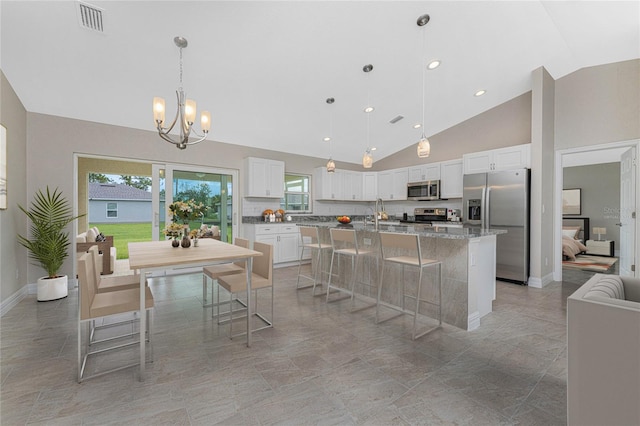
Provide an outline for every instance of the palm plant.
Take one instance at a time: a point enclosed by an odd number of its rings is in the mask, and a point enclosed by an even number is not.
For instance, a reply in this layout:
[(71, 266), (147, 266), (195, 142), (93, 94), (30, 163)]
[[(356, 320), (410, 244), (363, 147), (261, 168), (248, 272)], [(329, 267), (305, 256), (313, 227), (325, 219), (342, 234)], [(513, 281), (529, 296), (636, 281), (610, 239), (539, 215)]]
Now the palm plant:
[(73, 216), (71, 207), (57, 187), (52, 193), (47, 185), (46, 194), (40, 190), (36, 193), (35, 198), (28, 210), (19, 205), (20, 210), (24, 212), (31, 221), (30, 231), (31, 239), (18, 234), (18, 242), (30, 251), (29, 257), (46, 270), (49, 278), (56, 278), (59, 271), (69, 254), (68, 249), (70, 245), (69, 234), (64, 231), (65, 227), (74, 220), (82, 216)]

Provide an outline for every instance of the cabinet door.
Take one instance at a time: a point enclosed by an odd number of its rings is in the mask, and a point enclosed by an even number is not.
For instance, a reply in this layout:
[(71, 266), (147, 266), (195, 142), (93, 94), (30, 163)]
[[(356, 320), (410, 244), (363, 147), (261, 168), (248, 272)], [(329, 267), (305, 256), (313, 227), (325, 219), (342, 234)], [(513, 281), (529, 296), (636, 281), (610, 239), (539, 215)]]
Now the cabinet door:
[(464, 169), (464, 174), (468, 174), (481, 173), (490, 171), (492, 166), (493, 160), (493, 155), (491, 151), (484, 151), (468, 154), (463, 155)]
[(357, 201), (362, 200), (362, 177), (360, 172), (352, 171), (343, 171), (343, 190), (342, 199), (349, 201)]
[(441, 164), (441, 185), (440, 189), (441, 193), (441, 198), (462, 198), (463, 194), (463, 161), (461, 160), (455, 160), (443, 162)]
[(267, 163), (267, 185), (268, 183), (267, 192), (267, 196), (275, 198), (280, 198), (284, 197), (284, 178), (285, 166), (284, 162), (279, 161), (269, 160)]
[(377, 172), (362, 172), (363, 197), (363, 201), (375, 201), (378, 193), (377, 176)]
[(521, 168), (526, 168), (530, 167), (530, 144), (526, 144), (522, 145), (519, 145), (512, 147), (497, 149), (493, 151), (493, 161), (494, 165), (493, 170), (509, 170)]
[(408, 168), (408, 181), (411, 182), (421, 182), (426, 180), (426, 175), (423, 166), (415, 166)]
[(332, 173), (328, 173), (330, 181), (331, 191), (331, 200), (342, 200), (344, 195), (344, 171), (338, 170)]
[(378, 172), (377, 176), (378, 198), (385, 200), (391, 200), (393, 192), (394, 187), (393, 178), (393, 171), (381, 171), (383, 172)]
[(396, 169), (392, 171), (393, 175), (393, 186), (390, 200), (407, 200), (407, 194), (408, 172), (406, 168)]
[(286, 262), (297, 261), (299, 256), (298, 249), (299, 234), (292, 233), (279, 234), (278, 248), (279, 256), (278, 262)]
[(424, 168), (425, 180), (437, 180), (441, 179), (441, 168), (440, 163), (431, 163), (433, 164), (424, 165), (423, 168)]
[(267, 196), (267, 183), (268, 179), (267, 172), (267, 159), (249, 158), (246, 161), (247, 174), (246, 179), (246, 191), (245, 196), (250, 197), (263, 197)]

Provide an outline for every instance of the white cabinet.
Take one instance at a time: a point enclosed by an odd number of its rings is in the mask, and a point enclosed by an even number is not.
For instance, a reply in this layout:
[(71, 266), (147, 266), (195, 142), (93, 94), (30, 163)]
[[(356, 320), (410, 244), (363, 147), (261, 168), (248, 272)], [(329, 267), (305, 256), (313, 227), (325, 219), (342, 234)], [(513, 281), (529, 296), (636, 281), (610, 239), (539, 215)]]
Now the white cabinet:
[(362, 190), (363, 194), (362, 201), (375, 201), (377, 197), (377, 172), (362, 172), (362, 181), (363, 188)]
[(440, 163), (432, 163), (430, 164), (426, 164), (414, 166), (408, 168), (408, 182), (420, 182), (433, 180), (437, 180), (441, 179), (441, 172)]
[(246, 184), (244, 197), (284, 198), (284, 181), (285, 163), (282, 161), (249, 157), (245, 159)]
[(346, 170), (342, 172), (343, 174), (343, 188), (342, 199), (348, 201), (362, 201), (363, 197), (363, 178), (361, 173), (356, 171), (346, 171)]
[(445, 199), (454, 198), (463, 198), (463, 162), (461, 158), (457, 160), (445, 161), (440, 163), (441, 177), (440, 197)]
[(402, 168), (400, 169), (395, 169), (379, 172), (377, 181), (378, 189), (378, 197), (384, 200), (407, 200), (407, 193), (408, 173), (407, 168)]
[(342, 200), (343, 195), (344, 177), (344, 171), (338, 170), (334, 172), (330, 173), (327, 172), (325, 167), (317, 167), (314, 171), (313, 179), (314, 191), (314, 195), (315, 199), (324, 200)]
[(286, 262), (298, 261), (299, 257), (299, 252), (298, 248), (299, 242), (299, 231), (297, 225), (276, 224), (265, 224), (245, 225), (246, 233), (247, 238), (252, 242), (257, 241), (273, 245), (274, 249), (274, 264)]
[(503, 148), (467, 154), (463, 155), (464, 169), (464, 174), (482, 173), (492, 171), (508, 170), (520, 168), (530, 168), (530, 152), (531, 144), (524, 144)]

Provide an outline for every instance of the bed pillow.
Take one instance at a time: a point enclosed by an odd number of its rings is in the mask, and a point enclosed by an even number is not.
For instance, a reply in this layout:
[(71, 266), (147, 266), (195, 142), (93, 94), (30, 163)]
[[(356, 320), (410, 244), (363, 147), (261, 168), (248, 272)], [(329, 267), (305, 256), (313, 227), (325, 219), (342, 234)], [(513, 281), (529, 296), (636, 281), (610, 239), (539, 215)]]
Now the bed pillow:
[(566, 236), (572, 239), (577, 239), (579, 232), (582, 228), (579, 226), (563, 226), (562, 231), (563, 236)]
[(587, 249), (580, 241), (563, 235), (562, 242), (562, 251), (564, 256), (569, 260), (574, 261), (575, 259), (575, 255), (583, 251), (586, 251)]

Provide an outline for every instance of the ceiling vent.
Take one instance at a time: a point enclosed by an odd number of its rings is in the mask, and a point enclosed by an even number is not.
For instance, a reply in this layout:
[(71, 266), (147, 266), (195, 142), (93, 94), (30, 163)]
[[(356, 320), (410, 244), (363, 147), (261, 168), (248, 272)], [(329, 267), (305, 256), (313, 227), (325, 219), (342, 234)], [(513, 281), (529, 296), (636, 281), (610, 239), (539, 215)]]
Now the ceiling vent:
[(77, 2), (78, 17), (80, 25), (84, 28), (95, 32), (104, 33), (104, 22), (103, 20), (104, 10), (92, 5), (85, 3), (81, 2)]
[(390, 120), (390, 123), (393, 124), (394, 124), (403, 119), (404, 117), (400, 115), (397, 116)]

